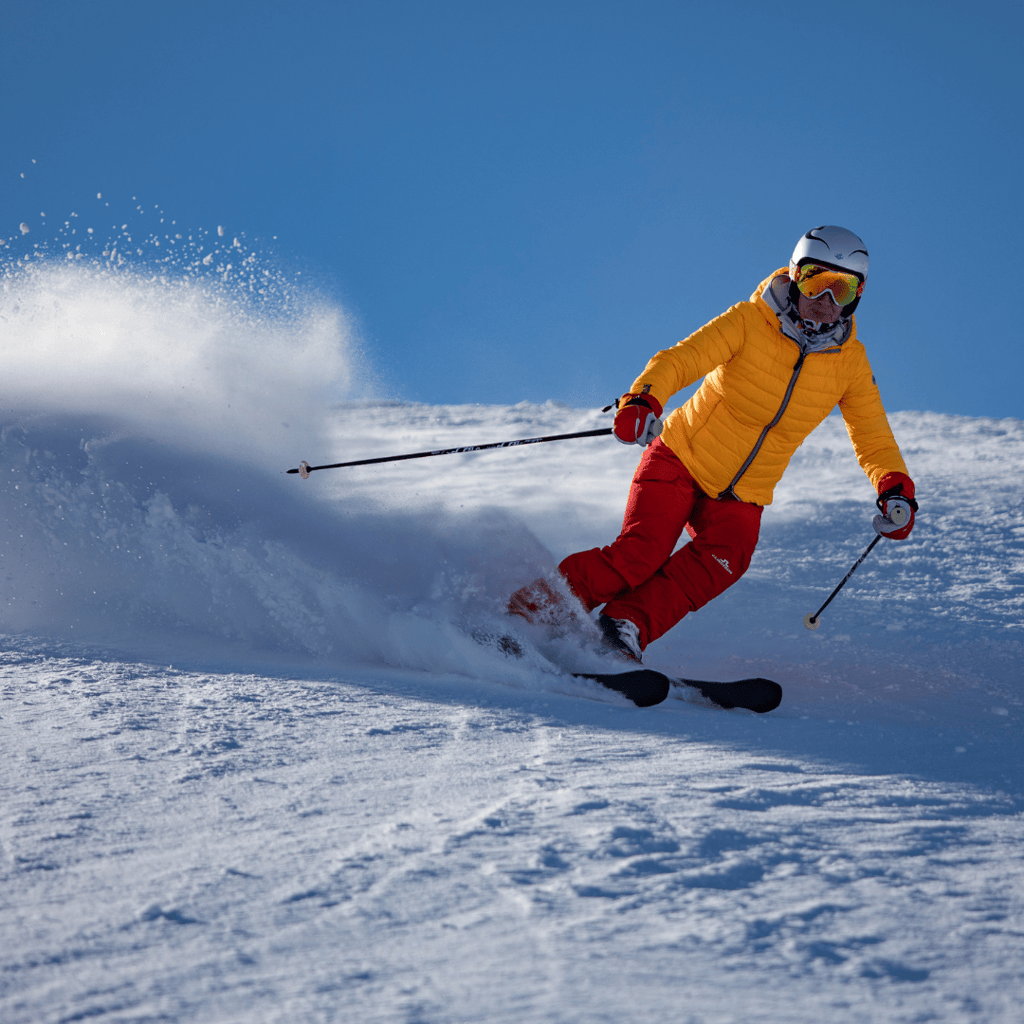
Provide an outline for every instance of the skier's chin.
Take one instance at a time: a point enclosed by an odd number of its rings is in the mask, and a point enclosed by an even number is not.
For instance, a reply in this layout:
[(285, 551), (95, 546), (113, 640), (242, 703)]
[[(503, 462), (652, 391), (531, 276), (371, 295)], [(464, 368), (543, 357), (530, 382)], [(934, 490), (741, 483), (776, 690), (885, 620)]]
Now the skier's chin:
[(814, 320), (823, 324), (831, 324), (836, 322), (840, 318), (841, 309), (833, 304), (822, 304), (821, 309), (815, 304), (811, 304), (806, 319)]
[(822, 324), (831, 324), (836, 322), (842, 314), (842, 307), (838, 306), (831, 298), (829, 292), (814, 299), (810, 299), (802, 295), (799, 296), (798, 307), (799, 316), (803, 319), (815, 321)]

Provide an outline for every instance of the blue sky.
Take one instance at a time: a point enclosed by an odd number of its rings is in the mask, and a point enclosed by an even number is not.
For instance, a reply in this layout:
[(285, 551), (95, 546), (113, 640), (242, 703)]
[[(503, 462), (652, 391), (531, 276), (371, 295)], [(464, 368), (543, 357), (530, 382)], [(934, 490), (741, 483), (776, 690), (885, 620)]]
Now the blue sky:
[(0, 233), (15, 258), (75, 211), (103, 226), (97, 191), (117, 221), (157, 207), (189, 230), (219, 225), (252, 241), (351, 311), (381, 384), (369, 394), (436, 402), (560, 401), (579, 406), (603, 404), (621, 393), (653, 355), (742, 298), (787, 258), (800, 233), (819, 223), (839, 223), (863, 235), (872, 256), (871, 277), (857, 317), (888, 407), (999, 417), (1024, 415), (1021, 296), (1022, 8), (1021, 3), (798, 5), (631, 2), (191, 2), (2, 0)]

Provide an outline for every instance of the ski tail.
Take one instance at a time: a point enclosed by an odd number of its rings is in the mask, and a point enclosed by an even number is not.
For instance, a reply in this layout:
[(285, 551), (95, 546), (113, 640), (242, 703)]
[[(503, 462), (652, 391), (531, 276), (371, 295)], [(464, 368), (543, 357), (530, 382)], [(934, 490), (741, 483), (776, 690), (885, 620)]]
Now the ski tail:
[(666, 700), (671, 687), (671, 680), (662, 673), (646, 669), (640, 669), (632, 671), (604, 674), (574, 673), (575, 677), (592, 679), (609, 689), (621, 693), (639, 707), (652, 707)]

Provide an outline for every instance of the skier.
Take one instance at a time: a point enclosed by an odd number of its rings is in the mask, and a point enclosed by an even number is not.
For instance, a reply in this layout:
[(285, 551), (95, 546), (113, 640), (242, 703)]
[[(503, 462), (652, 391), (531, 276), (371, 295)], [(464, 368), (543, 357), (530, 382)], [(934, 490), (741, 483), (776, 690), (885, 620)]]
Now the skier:
[[(868, 253), (860, 237), (838, 226), (821, 226), (808, 231), (797, 243), (789, 263), (762, 282), (748, 301), (737, 304), (676, 345), (657, 353), (618, 403), (612, 432), (620, 442), (646, 447), (631, 484), (621, 533), (611, 545), (570, 554), (557, 568), (586, 613), (604, 605), (597, 621), (608, 648), (639, 663), (646, 646), (736, 582), (747, 570), (758, 539), (761, 515), (796, 448), (838, 403), (859, 463), (879, 494), (875, 529), (894, 540), (905, 539), (914, 526), (915, 487), (893, 437), (853, 314), (860, 301), (868, 273)], [(512, 594), (507, 610), (532, 622), (556, 622), (575, 616), (556, 588), (542, 578)], [(704, 377), (699, 390), (661, 425), (662, 408), (674, 393)], [(673, 554), (684, 527), (693, 540)], [(898, 503), (902, 504), (901, 527), (891, 520)]]

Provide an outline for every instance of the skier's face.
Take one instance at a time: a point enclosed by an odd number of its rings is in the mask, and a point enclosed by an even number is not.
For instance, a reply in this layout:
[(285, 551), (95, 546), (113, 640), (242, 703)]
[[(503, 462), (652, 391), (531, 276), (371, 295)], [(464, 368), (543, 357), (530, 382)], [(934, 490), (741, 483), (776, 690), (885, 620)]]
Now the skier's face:
[(826, 292), (814, 299), (810, 299), (800, 293), (798, 299), (798, 311), (801, 318), (824, 323), (833, 323), (840, 318), (842, 308), (834, 302), (830, 293)]

